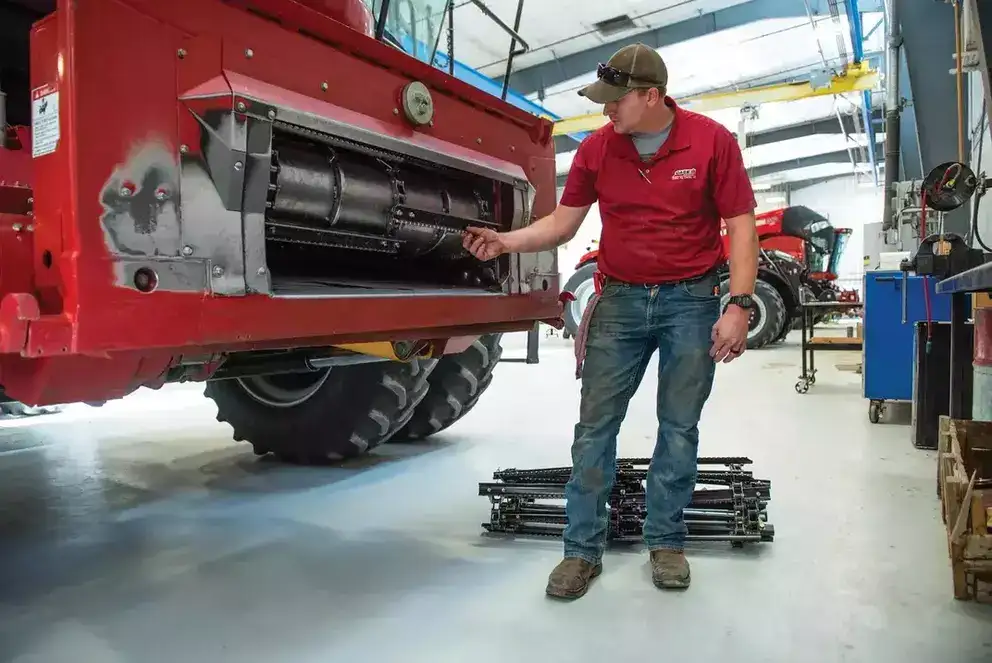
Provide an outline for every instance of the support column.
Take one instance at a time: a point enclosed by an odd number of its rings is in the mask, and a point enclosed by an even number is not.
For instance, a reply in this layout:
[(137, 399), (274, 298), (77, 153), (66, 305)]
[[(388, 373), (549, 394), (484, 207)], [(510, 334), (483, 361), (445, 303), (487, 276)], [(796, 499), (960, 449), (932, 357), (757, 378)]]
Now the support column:
[[(923, 174), (941, 163), (958, 160), (957, 105), (957, 92), (955, 76), (949, 72), (955, 67), (955, 31), (953, 6), (947, 3), (928, 1), (894, 0), (900, 4), (898, 14), (910, 86), (914, 93), (912, 98)], [(947, 214), (944, 225), (948, 232), (967, 233), (970, 220), (967, 205)], [(962, 77), (962, 98), (967, 98), (967, 80)], [(970, 152), (969, 136), (965, 134), (965, 156)], [(903, 126), (901, 131), (906, 132), (908, 127)]]

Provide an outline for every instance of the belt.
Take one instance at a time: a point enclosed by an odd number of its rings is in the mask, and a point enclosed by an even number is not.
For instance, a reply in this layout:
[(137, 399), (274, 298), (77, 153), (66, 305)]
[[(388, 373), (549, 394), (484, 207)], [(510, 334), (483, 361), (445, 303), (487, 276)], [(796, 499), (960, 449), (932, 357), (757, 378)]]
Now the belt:
[(603, 275), (603, 285), (623, 285), (631, 287), (641, 287), (648, 288), (664, 286), (678, 285), (684, 283), (692, 283), (700, 281), (711, 276), (718, 270), (718, 266), (708, 270), (702, 274), (673, 281), (667, 281), (655, 283), (642, 283), (625, 281), (608, 275)]

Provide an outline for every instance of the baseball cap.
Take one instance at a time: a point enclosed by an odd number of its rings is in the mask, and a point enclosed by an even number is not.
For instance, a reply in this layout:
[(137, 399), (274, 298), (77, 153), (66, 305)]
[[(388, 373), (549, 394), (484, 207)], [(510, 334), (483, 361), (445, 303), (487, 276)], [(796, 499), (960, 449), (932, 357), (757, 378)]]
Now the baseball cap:
[(596, 103), (604, 104), (618, 100), (633, 89), (659, 87), (667, 86), (668, 76), (667, 68), (662, 58), (654, 48), (641, 43), (637, 43), (620, 48), (606, 63), (598, 65), (596, 82), (579, 90), (578, 94), (587, 98)]

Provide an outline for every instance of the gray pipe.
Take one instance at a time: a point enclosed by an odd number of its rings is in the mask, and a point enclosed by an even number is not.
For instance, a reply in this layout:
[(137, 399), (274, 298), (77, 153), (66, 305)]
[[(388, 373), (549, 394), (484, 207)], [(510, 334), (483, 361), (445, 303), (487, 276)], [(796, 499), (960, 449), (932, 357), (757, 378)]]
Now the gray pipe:
[(899, 226), (893, 218), (893, 200), (895, 193), (894, 183), (899, 176), (900, 160), (900, 108), (899, 85), (899, 61), (902, 39), (897, 8), (899, 0), (886, 0), (887, 42), (886, 69), (885, 161), (883, 215), (883, 231)]

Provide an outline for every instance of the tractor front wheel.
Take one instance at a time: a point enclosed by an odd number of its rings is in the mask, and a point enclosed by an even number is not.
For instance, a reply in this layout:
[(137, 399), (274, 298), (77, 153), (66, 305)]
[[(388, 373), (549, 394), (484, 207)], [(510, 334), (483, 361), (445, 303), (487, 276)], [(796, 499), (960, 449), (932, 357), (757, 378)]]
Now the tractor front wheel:
[(564, 309), (565, 332), (573, 337), (576, 335), (585, 310), (595, 292), (594, 274), (598, 265), (593, 261), (581, 267), (573, 273), (564, 286), (563, 291), (571, 293), (575, 299), (566, 303)]
[(438, 360), (415, 360), (407, 363), (387, 361), (332, 367), (311, 373), (271, 375), (208, 381), (204, 394), (216, 402), (218, 409), (217, 420), (231, 424), (236, 440), (250, 442), (258, 455), (271, 453), (283, 460), (298, 463), (318, 463), (355, 457), (366, 453), (386, 441), (408, 422), (416, 407), (428, 392), (428, 377)]
[[(778, 338), (787, 322), (787, 313), (785, 303), (781, 295), (773, 285), (759, 278), (756, 281), (752, 298), (753, 304), (751, 311), (746, 345), (747, 349), (756, 349), (764, 347), (772, 343)], [(726, 305), (730, 298), (729, 279), (722, 282), (721, 287), (721, 306)]]
[(463, 417), (474, 407), (491, 382), (494, 370), (502, 355), (501, 334), (491, 334), (480, 337), (467, 349), (460, 353), (441, 357), (428, 379), (429, 387), (427, 395), (418, 405), (409, 421), (390, 441), (394, 442), (419, 440), (444, 430)]

